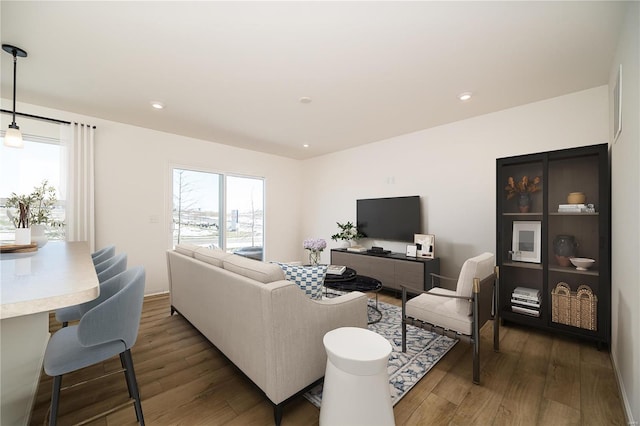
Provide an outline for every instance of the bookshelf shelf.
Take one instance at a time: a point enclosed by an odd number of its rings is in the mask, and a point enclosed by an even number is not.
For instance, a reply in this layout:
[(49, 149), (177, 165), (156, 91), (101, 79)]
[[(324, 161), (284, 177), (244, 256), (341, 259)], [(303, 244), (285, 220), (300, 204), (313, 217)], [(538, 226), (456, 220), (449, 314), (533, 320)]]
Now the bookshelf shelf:
[(514, 262), (508, 261), (503, 263), (502, 262), (502, 266), (506, 266), (511, 267), (518, 268), (533, 269), (542, 270), (542, 264), (536, 263)]
[(552, 216), (574, 216), (572, 217), (580, 216), (587, 217), (591, 216), (595, 217), (599, 216), (599, 212), (591, 213), (581, 213), (561, 212), (550, 212), (549, 215)]

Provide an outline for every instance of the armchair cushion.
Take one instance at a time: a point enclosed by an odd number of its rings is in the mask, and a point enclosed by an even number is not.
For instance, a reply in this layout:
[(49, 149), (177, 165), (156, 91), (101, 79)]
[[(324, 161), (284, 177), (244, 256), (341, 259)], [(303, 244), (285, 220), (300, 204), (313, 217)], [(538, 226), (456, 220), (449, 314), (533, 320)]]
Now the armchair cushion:
[(427, 292), (419, 295), (406, 302), (406, 315), (432, 324), (436, 324), (444, 328), (458, 332), (465, 335), (471, 335), (472, 329), (472, 317), (464, 313), (460, 313), (457, 308), (458, 299), (432, 295), (435, 293), (450, 296), (455, 296), (457, 292), (441, 288), (436, 287)]
[[(473, 279), (476, 278), (482, 279), (492, 274), (494, 266), (494, 257), (493, 253), (486, 252), (465, 261), (462, 267), (458, 280), (455, 295), (463, 297), (471, 297), (473, 289)], [(458, 314), (471, 315), (472, 311), (472, 304), (466, 300), (456, 299), (456, 308)]]

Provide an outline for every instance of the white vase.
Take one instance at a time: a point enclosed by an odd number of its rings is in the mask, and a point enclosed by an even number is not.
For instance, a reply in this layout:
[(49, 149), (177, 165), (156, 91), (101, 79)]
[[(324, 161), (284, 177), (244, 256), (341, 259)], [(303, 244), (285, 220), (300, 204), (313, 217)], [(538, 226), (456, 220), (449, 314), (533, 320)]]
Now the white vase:
[(45, 233), (46, 226), (42, 224), (35, 224), (31, 226), (31, 240), (38, 245), (39, 248), (44, 246), (48, 242), (48, 238)]
[(18, 245), (27, 245), (31, 244), (31, 229), (29, 228), (16, 228), (15, 233), (15, 244)]

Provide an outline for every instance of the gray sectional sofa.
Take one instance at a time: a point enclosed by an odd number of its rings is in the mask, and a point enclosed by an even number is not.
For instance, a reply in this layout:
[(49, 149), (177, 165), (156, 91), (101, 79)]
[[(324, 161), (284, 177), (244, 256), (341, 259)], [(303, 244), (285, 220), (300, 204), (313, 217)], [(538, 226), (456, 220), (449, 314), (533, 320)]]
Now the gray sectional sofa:
[(358, 291), (327, 300), (310, 300), (295, 283), (285, 280), (283, 272), (278, 265), (245, 258), (218, 250), (189, 245), (179, 245), (167, 252), (167, 260), (172, 314), (176, 310), (195, 327), (261, 389), (274, 405), (275, 423), (280, 423), (284, 403), (323, 377), (326, 364), (326, 354), (322, 340), (325, 333), (338, 327), (351, 326), (367, 328), (367, 296)]

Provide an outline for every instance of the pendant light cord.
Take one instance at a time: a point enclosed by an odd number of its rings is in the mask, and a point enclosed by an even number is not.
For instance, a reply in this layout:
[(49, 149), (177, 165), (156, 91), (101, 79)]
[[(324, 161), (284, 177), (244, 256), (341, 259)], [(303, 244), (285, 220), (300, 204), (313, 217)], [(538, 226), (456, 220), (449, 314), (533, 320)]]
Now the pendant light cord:
[(10, 127), (17, 128), (18, 128), (17, 124), (15, 123), (15, 119), (16, 113), (15, 115), (16, 107), (16, 80), (17, 58), (17, 50), (14, 48), (12, 52), (13, 54), (14, 69), (13, 84), (13, 114), (12, 123)]

